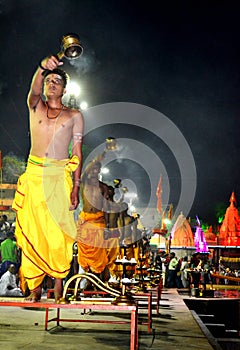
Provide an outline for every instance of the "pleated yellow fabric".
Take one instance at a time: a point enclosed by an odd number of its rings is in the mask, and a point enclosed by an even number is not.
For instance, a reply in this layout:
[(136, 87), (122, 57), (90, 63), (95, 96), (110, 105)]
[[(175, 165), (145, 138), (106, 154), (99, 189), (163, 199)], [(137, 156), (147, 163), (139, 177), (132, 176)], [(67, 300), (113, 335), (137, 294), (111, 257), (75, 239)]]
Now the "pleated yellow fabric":
[(81, 267), (88, 271), (89, 267), (93, 273), (101, 273), (107, 265), (108, 261), (106, 243), (104, 240), (104, 217), (103, 212), (92, 213), (82, 212), (81, 211), (77, 225), (77, 234), (78, 256), (78, 261)]
[(73, 212), (69, 211), (70, 203), (70, 195), (72, 188), (72, 181), (71, 174), (77, 167), (79, 163), (79, 159), (76, 155), (70, 159), (60, 160), (61, 161), (45, 158), (41, 158), (30, 155), (28, 161), (26, 172), (20, 176), (15, 196), (12, 207), (17, 213), (16, 220), (16, 229), (15, 233), (18, 245), (22, 251), (22, 256), (21, 269), (23, 274), (27, 281), (29, 289), (32, 290), (40, 285), (45, 275), (51, 276), (55, 278), (65, 278), (69, 271), (72, 258), (72, 248), (76, 235), (76, 226), (74, 221)]

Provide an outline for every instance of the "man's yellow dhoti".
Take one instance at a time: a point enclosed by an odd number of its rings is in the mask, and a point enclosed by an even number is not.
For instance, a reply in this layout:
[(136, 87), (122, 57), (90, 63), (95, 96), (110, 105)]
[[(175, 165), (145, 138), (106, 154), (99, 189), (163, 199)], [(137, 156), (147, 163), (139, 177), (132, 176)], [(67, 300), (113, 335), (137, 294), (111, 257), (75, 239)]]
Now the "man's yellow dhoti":
[(46, 275), (56, 278), (62, 278), (66, 277), (70, 269), (72, 258), (72, 248), (76, 235), (76, 226), (74, 221), (73, 212), (69, 211), (70, 204), (70, 195), (72, 188), (72, 183), (71, 172), (75, 171), (80, 161), (76, 155), (70, 159), (58, 160), (37, 157), (30, 155), (28, 161), (26, 172), (20, 176), (12, 208), (17, 212), (16, 221), (16, 228), (15, 233), (18, 245), (22, 251), (21, 269), (30, 290), (37, 288), (41, 283)]
[(101, 273), (105, 268), (108, 263), (106, 244), (104, 240), (104, 216), (103, 212), (91, 213), (81, 212), (79, 218), (77, 226), (77, 234), (78, 256), (78, 262), (81, 267), (86, 270), (90, 268), (92, 272), (97, 273)]

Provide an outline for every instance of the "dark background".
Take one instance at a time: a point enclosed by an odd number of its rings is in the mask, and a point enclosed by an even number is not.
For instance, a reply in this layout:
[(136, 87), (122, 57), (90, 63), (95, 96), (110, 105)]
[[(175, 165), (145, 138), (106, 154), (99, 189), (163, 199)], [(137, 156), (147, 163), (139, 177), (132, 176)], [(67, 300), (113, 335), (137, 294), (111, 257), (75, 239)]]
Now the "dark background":
[[(239, 180), (239, 109), (240, 105), (239, 96), (239, 6), (237, 1), (142, 1), (115, 1), (47, 0), (6, 1), (0, 0), (0, 41), (1, 45), (0, 66), (0, 148), (5, 155), (11, 152), (20, 157), (26, 159), (29, 149), (28, 118), (26, 99), (32, 75), (40, 59), (52, 53), (59, 52), (61, 35), (71, 32), (78, 33), (85, 49), (81, 63), (77, 68), (65, 61), (65, 67), (71, 76), (75, 74), (83, 88), (82, 98), (87, 100), (90, 107), (110, 102), (132, 102), (148, 106), (159, 111), (169, 118), (181, 130), (191, 149), (197, 166), (197, 190), (190, 216), (198, 215), (202, 219), (211, 223), (216, 219), (216, 208), (219, 203), (228, 203), (232, 191), (235, 191), (237, 201), (240, 195)], [(96, 145), (90, 141), (98, 139), (87, 135), (85, 141), (90, 148)], [(114, 128), (115, 137), (124, 137), (124, 131)], [(169, 163), (170, 158), (162, 152), (160, 156), (164, 162)], [(159, 147), (158, 140), (153, 139), (152, 147)], [(144, 131), (139, 132), (140, 137), (144, 138)], [(141, 168), (136, 172), (141, 178)], [(100, 134), (98, 142), (103, 142)]]

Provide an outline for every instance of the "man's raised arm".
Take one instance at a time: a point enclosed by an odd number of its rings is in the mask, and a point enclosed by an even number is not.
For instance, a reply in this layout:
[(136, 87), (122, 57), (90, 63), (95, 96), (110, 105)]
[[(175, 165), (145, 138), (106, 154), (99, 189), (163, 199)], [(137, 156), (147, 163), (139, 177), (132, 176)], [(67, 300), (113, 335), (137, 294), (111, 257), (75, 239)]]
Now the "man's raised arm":
[(29, 108), (33, 108), (37, 106), (41, 97), (43, 82), (44, 79), (43, 74), (45, 70), (52, 70), (58, 67), (59, 66), (63, 65), (63, 62), (59, 61), (56, 56), (52, 56), (44, 58), (40, 63), (33, 77), (30, 88), (27, 101)]

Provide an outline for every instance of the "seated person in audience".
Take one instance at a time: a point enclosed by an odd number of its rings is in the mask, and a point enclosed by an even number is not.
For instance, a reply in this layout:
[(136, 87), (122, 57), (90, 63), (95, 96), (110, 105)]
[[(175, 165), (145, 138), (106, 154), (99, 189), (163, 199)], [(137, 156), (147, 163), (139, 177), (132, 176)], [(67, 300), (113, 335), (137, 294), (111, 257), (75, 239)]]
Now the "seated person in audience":
[(23, 296), (23, 295), (20, 289), (17, 284), (17, 280), (15, 272), (15, 267), (12, 263), (8, 269), (8, 271), (3, 274), (0, 280), (0, 296), (15, 297)]

